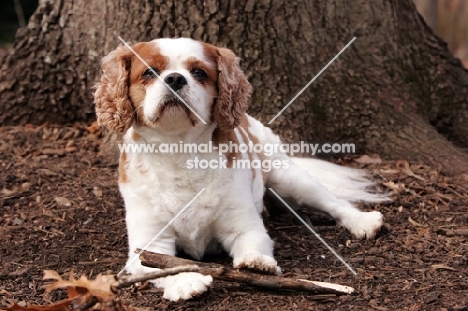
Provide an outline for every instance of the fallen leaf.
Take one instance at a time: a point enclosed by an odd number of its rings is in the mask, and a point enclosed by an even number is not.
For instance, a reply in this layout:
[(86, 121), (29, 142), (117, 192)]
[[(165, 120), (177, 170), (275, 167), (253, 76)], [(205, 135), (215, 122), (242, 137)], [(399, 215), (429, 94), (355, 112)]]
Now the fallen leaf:
[(415, 174), (410, 168), (409, 164), (407, 161), (401, 160), (402, 161), (397, 161), (395, 164), (396, 167), (409, 176), (413, 177), (421, 181), (425, 181), (425, 179), (424, 178), (420, 176)]
[(393, 181), (389, 181), (385, 183), (382, 184), (391, 190), (396, 192), (397, 193), (401, 192), (401, 191), (405, 190), (405, 185), (400, 183), (395, 184)]
[(380, 164), (382, 161), (378, 155), (373, 155), (372, 157), (368, 155), (362, 155), (362, 156), (354, 160), (356, 162), (362, 164)]
[(421, 227), (417, 229), (417, 234), (422, 236), (426, 235), (430, 233), (430, 229), (427, 227)]
[(114, 276), (104, 276), (100, 274), (93, 280), (89, 280), (86, 276), (82, 275), (79, 279), (74, 279), (73, 274), (73, 269), (70, 272), (69, 280), (62, 280), (58, 274), (56, 276), (47, 269), (47, 276), (59, 277), (58, 281), (51, 284), (46, 288), (47, 292), (60, 288), (74, 287), (80, 292), (80, 288), (90, 293), (90, 294), (99, 298), (108, 298), (114, 295), (111, 289), (112, 282), (116, 281)]
[[(107, 310), (106, 305), (113, 305), (112, 311), (132, 310), (124, 307), (123, 300), (117, 299), (112, 291), (111, 285), (116, 281), (115, 276), (104, 276), (100, 274), (94, 280), (90, 280), (83, 276), (78, 279), (74, 278), (73, 270), (70, 271), (68, 280), (64, 280), (56, 271), (50, 270), (44, 270), (44, 275), (43, 279), (52, 279), (57, 281), (48, 286), (46, 289), (47, 292), (60, 288), (67, 288), (68, 298), (53, 304), (45, 306), (36, 305), (22, 306), (16, 303), (4, 310), (11, 311), (59, 311), (80, 310), (84, 311), (89, 309), (96, 310)], [(99, 302), (98, 308), (93, 309)]]
[(61, 206), (70, 207), (71, 205), (71, 201), (64, 197), (55, 197), (54, 199), (60, 207)]
[(93, 134), (101, 130), (100, 129), (100, 128), (97, 122), (98, 121), (94, 121), (93, 123), (86, 128), (88, 132)]
[(102, 189), (101, 191), (99, 187), (94, 187), (93, 190), (93, 192), (97, 199), (101, 199), (103, 194), (102, 193)]
[(21, 197), (26, 195), (28, 192), (28, 190), (22, 189), (18, 187), (16, 187), (12, 189), (3, 188), (1, 191), (1, 195), (4, 199), (8, 199)]
[(54, 270), (43, 270), (44, 273), (43, 280), (50, 279), (59, 280), (57, 281), (62, 281), (62, 279), (60, 275)]

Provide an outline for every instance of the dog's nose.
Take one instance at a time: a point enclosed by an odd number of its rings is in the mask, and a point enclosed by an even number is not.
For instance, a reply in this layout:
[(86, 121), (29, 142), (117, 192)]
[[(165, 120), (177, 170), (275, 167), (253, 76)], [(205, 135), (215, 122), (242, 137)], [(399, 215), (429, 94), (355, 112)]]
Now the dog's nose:
[(172, 73), (165, 77), (164, 82), (169, 86), (175, 91), (179, 90), (180, 89), (185, 85), (187, 84), (187, 82), (186, 78), (182, 75), (178, 73)]

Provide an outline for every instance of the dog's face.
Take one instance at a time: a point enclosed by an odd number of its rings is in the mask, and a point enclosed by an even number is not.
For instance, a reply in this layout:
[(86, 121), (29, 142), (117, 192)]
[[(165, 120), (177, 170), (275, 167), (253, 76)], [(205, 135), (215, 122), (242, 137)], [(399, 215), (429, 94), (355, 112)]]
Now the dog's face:
[(239, 59), (229, 50), (185, 38), (177, 39), (160, 39), (136, 44), (130, 49), (124, 46), (116, 49), (103, 58), (102, 63), (103, 74), (94, 94), (98, 123), (116, 131), (123, 132), (135, 124), (141, 126), (163, 130), (182, 130), (197, 126), (203, 123), (200, 118), (209, 124), (216, 122), (220, 130), (230, 130), (238, 125), (247, 107), (247, 101), (251, 91), (251, 87), (239, 66)]

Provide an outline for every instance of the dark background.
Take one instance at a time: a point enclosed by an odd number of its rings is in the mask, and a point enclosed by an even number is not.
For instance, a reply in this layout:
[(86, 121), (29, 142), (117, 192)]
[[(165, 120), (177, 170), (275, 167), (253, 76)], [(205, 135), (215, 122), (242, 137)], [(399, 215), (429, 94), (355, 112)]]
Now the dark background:
[[(18, 16), (15, 10), (15, 0), (4, 0), (0, 2), (0, 45), (13, 44), (14, 38), (16, 31), (20, 25)], [(18, 1), (21, 6), (26, 24), (38, 5), (38, 0), (20, 0)]]

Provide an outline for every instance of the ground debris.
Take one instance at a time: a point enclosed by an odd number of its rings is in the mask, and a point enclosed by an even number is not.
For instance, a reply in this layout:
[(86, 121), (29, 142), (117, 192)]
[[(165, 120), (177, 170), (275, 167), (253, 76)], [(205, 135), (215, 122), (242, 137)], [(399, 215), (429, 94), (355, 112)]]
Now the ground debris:
[[(313, 295), (292, 293), (288, 291), (263, 291), (250, 286), (216, 280), (214, 286), (207, 292), (196, 299), (177, 303), (165, 301), (160, 290), (149, 286), (120, 292), (118, 296), (134, 308), (150, 308), (154, 310), (349, 310), (377, 310), (382, 307), (391, 310), (466, 310), (468, 293), (468, 247), (466, 231), (468, 216), (468, 175), (444, 176), (436, 168), (420, 163), (408, 162), (409, 168), (416, 177), (408, 174), (406, 164), (382, 159), (381, 163), (356, 163), (351, 156), (336, 160), (342, 165), (366, 169), (378, 182), (378, 191), (391, 191), (384, 183), (396, 188), (393, 195), (394, 202), (359, 207), (365, 210), (378, 210), (383, 213), (389, 229), (374, 240), (364, 241), (355, 240), (343, 229), (325, 221), (315, 222), (317, 218), (310, 214), (311, 220), (318, 232), (358, 273), (357, 279), (331, 256), (325, 248), (289, 215), (281, 212), (272, 213), (268, 221), (268, 231), (275, 243), (275, 256), (285, 275), (301, 271), (301, 278), (348, 285), (356, 289), (357, 295), (318, 300)], [(0, 189), (14, 190), (14, 195), (0, 192), (0, 310), (16, 302), (20, 305), (45, 305), (68, 298), (66, 291), (61, 289), (43, 295), (44, 289), (38, 280), (42, 277), (42, 269), (53, 269), (64, 275), (72, 266), (77, 275), (86, 275), (91, 279), (100, 274), (115, 274), (125, 266), (128, 250), (123, 203), (117, 185), (117, 165), (100, 154), (100, 130), (87, 124), (65, 126), (17, 127), (0, 127)], [(232, 261), (227, 254), (206, 255), (202, 260), (230, 266)], [(64, 149), (68, 146), (77, 150), (61, 155), (45, 155), (41, 153), (42, 148)], [(73, 204), (69, 206), (57, 204), (55, 197), (65, 197)], [(441, 293), (429, 304), (425, 304), (427, 298), (434, 292)], [(87, 140), (88, 134), (94, 134), (97, 140)], [(409, 218), (424, 226), (410, 224)], [(119, 301), (114, 301), (111, 306), (119, 306)]]

